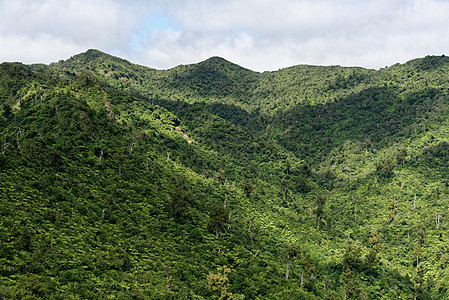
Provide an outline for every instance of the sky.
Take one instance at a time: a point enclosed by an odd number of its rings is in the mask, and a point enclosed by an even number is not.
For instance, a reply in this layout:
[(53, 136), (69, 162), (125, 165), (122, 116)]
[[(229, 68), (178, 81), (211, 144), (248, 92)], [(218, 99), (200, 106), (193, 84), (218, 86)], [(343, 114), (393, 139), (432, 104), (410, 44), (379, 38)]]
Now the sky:
[(37, 0), (0, 0), (0, 62), (15, 61), (26, 63), (49, 63), (65, 59), (89, 49), (96, 49), (128, 60), (132, 62), (158, 69), (167, 69), (182, 64), (196, 63), (216, 55), (255, 71), (271, 71), (299, 64), (357, 66), (376, 69), (428, 55), (449, 55), (449, 0), (207, 0)]

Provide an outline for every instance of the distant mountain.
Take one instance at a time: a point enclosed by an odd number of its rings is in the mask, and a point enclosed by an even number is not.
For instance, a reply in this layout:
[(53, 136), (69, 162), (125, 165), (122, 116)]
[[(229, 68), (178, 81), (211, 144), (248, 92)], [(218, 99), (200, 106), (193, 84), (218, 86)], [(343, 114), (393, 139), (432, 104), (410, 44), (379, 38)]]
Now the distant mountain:
[(95, 50), (88, 51), (46, 66), (0, 63), (0, 298), (11, 299), (87, 298), (160, 299), (439, 299), (449, 296), (447, 236), (449, 201), (449, 59), (445, 56), (429, 56), (378, 70), (332, 66), (299, 65), (273, 72), (253, 72), (216, 56), (196, 64), (159, 71)]

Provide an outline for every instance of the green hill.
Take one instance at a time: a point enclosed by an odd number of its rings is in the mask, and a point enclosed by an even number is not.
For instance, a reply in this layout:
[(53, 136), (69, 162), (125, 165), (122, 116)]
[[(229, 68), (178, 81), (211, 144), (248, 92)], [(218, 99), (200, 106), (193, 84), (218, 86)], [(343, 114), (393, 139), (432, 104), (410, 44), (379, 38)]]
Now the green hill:
[(449, 128), (448, 100), (449, 62), (447, 57), (427, 57), (379, 70), (340, 67), (296, 66), (273, 72), (256, 73), (215, 56), (201, 63), (157, 71), (92, 49), (66, 60), (48, 65), (26, 65), (6, 62), (0, 65), (0, 294), (4, 298), (86, 299), (97, 298), (142, 299), (412, 299), (441, 299), (449, 296), (447, 247)]

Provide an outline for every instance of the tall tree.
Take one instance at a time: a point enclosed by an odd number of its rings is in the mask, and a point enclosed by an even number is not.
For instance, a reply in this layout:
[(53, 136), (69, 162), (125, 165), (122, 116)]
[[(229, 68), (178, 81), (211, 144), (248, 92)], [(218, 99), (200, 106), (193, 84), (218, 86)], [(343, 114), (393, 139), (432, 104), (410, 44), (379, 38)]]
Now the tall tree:
[(241, 184), (242, 184), (242, 186), (244, 193), (246, 197), (249, 197), (254, 189), (254, 185), (252, 184), (250, 180), (246, 179), (244, 179)]
[(226, 223), (228, 222), (229, 211), (227, 209), (220, 205), (213, 205), (210, 210), (209, 215), (208, 229), (214, 231), (214, 232), (217, 238), (219, 237), (220, 230), (224, 228)]
[(118, 165), (119, 171), (119, 175), (121, 175), (123, 171), (124, 164), (126, 160), (126, 157), (125, 150), (123, 147), (116, 149), (116, 157)]
[(326, 202), (325, 198), (321, 196), (317, 196), (315, 200), (316, 202), (317, 207), (316, 211), (317, 219), (317, 227), (319, 230), (324, 214), (324, 207)]
[(170, 205), (169, 212), (172, 217), (176, 220), (179, 220), (186, 216), (188, 212), (189, 198), (189, 194), (187, 190), (183, 185), (179, 183), (178, 179), (175, 184), (176, 186), (173, 187), (172, 190), (170, 197)]
[(8, 104), (4, 103), (6, 104), (3, 104), (2, 109), (3, 107), (3, 117), (8, 120), (12, 117), (13, 114), (11, 108)]
[(294, 245), (288, 245), (287, 247), (287, 251), (286, 255), (287, 259), (286, 272), (286, 277), (287, 281), (289, 278), (291, 258), (299, 258), (301, 255), (301, 251), (298, 246)]

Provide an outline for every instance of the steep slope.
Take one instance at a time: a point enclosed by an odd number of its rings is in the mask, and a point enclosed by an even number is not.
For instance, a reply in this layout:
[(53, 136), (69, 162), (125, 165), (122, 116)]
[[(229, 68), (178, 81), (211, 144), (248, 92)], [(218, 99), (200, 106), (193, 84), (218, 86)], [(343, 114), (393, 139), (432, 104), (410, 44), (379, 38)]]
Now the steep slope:
[(2, 151), (0, 155), (1, 222), (2, 296), (19, 298), (29, 296), (45, 297), (202, 298), (356, 298), (380, 299), (443, 298), (448, 296), (446, 213), (449, 209), (447, 175), (449, 108), (448, 104), (449, 62), (446, 57), (427, 57), (376, 71), (357, 68), (298, 66), (274, 72), (256, 73), (216, 57), (200, 63), (161, 71), (148, 68), (93, 50), (51, 65), (2, 64), (0, 76)]
[[(276, 217), (278, 207), (252, 196), (252, 182), (246, 181), (245, 191), (240, 186), (240, 181), (247, 170), (228, 160), (228, 155), (209, 150), (196, 141), (191, 145), (178, 118), (166, 110), (103, 85), (92, 74), (83, 73), (72, 82), (59, 81), (37, 74), (21, 81), (9, 104), (3, 101), (0, 121), (2, 141), (0, 163), (1, 217), (1, 296), (7, 298), (94, 297), (211, 297), (215, 292), (207, 290), (207, 275), (225, 264), (234, 271), (229, 276), (234, 284), (228, 291), (253, 297), (271, 294), (277, 278), (282, 278), (284, 260), (282, 248), (287, 241), (287, 233), (278, 234), (274, 229), (286, 226), (285, 219)], [(277, 184), (263, 183), (257, 189), (277, 198)], [(11, 81), (18, 82), (22, 73), (32, 72), (25, 66), (16, 65), (18, 77)], [(16, 71), (1, 73), (2, 78), (13, 76)], [(227, 174), (220, 166), (235, 172)], [(252, 287), (242, 284), (247, 281)]]

